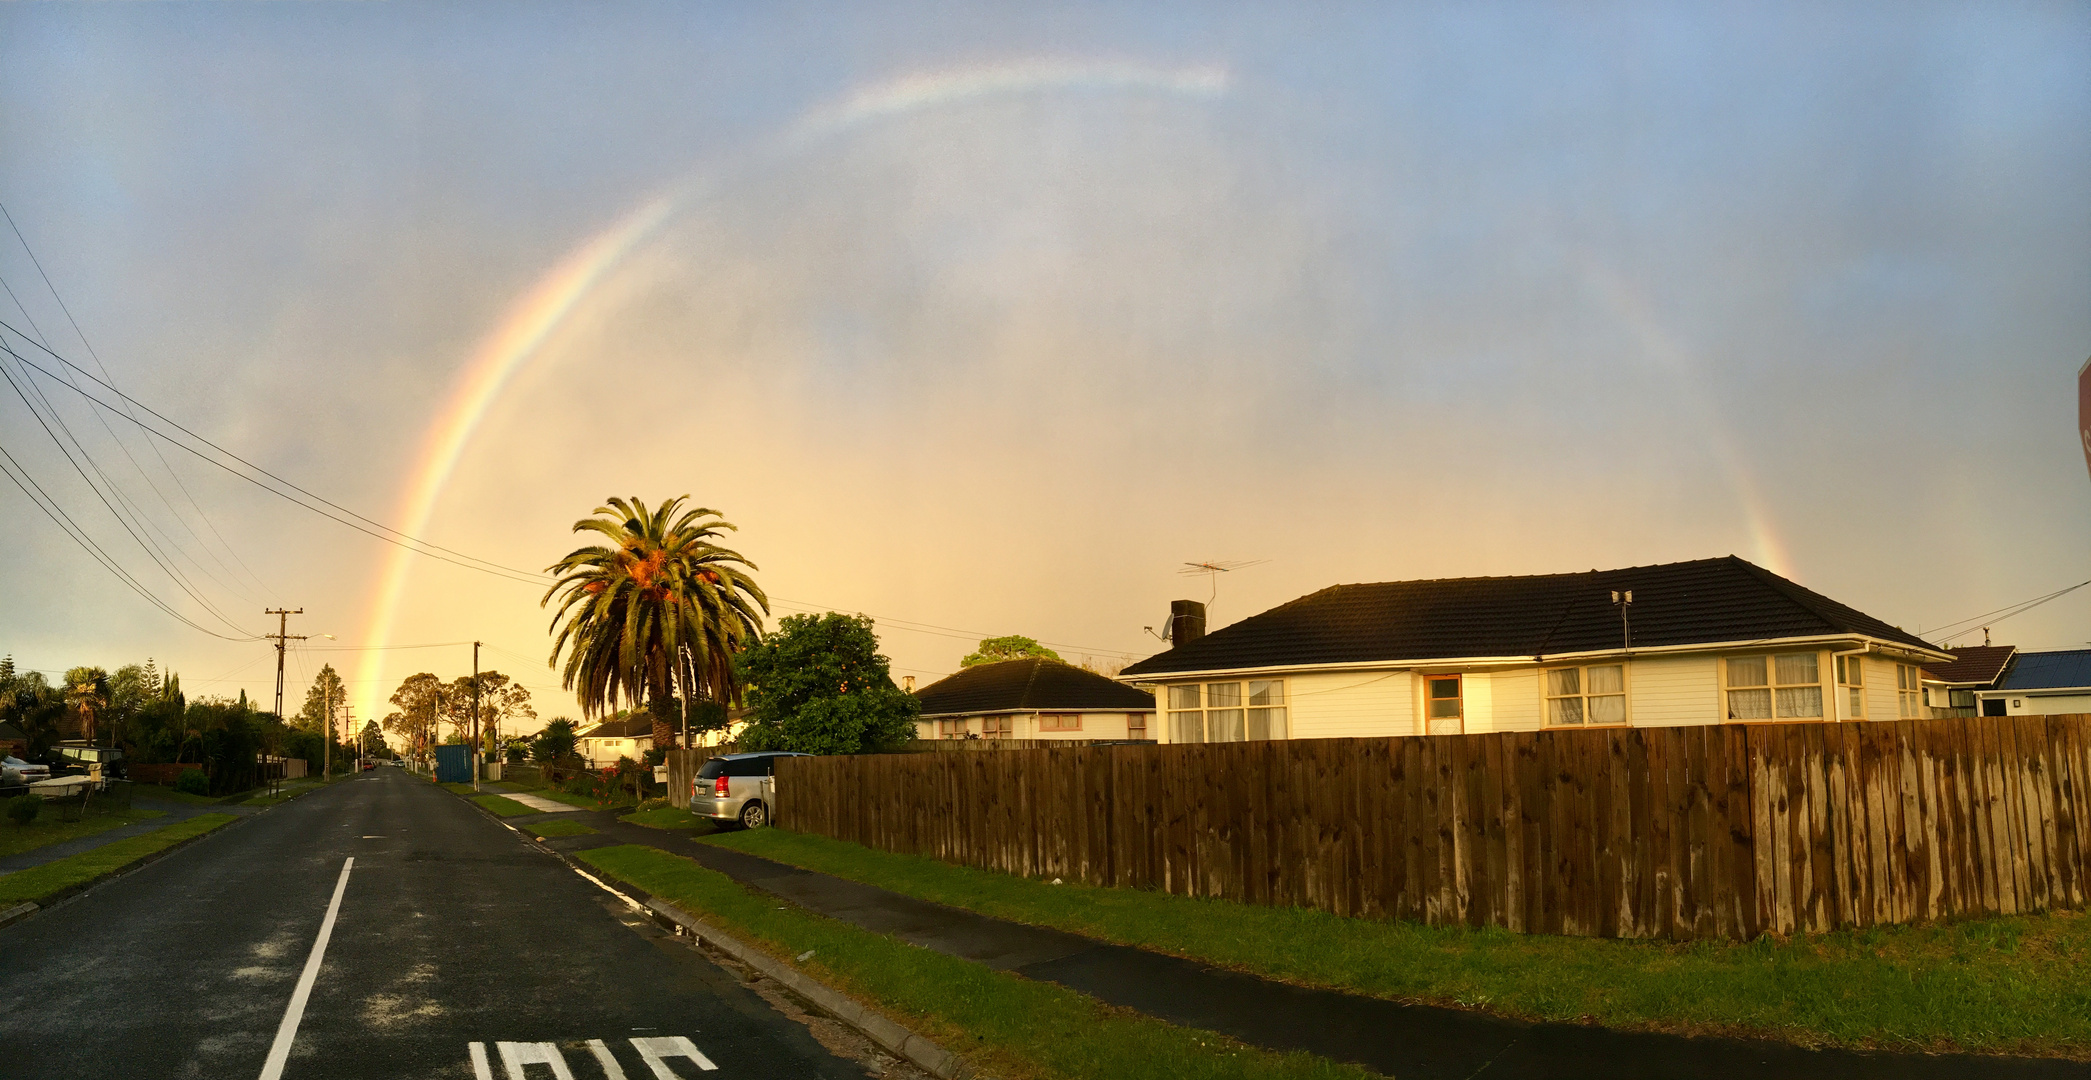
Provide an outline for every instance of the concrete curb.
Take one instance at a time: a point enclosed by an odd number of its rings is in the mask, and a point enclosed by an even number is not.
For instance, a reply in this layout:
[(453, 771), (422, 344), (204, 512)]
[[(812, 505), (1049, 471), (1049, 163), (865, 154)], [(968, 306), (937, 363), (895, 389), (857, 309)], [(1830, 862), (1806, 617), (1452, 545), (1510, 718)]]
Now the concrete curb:
[(789, 988), (794, 993), (860, 1031), (883, 1046), (943, 1080), (965, 1080), (972, 1072), (963, 1060), (938, 1045), (768, 955), (725, 934), (677, 906), (657, 898), (647, 900), (647, 907), (687, 930), (702, 943), (707, 944)]
[(4, 927), (33, 915), (39, 910), (39, 905), (33, 902), (24, 902), (0, 911), (0, 927)]
[[(645, 898), (644, 907), (689, 932), (699, 943), (709, 945), (784, 986), (808, 1002), (863, 1033), (867, 1037), (942, 1080), (969, 1080), (973, 1073), (963, 1059), (918, 1034), (761, 951), (719, 931), (678, 906), (650, 896), (626, 883), (618, 882)], [(525, 841), (593, 880), (600, 871), (584, 866), (524, 830), (460, 795), (463, 802), (520, 836)]]

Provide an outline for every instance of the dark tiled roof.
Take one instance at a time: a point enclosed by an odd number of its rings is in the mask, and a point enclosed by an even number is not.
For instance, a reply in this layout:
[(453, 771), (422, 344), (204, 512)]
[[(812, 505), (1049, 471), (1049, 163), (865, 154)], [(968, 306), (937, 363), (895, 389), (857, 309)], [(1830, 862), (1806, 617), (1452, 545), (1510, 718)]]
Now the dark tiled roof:
[(927, 686), (917, 693), (925, 715), (967, 714), (1005, 711), (1068, 710), (1142, 711), (1155, 708), (1152, 694), (1075, 666), (1044, 659), (1024, 659), (972, 666)]
[(1953, 650), (1956, 659), (1947, 664), (1928, 666), (1923, 670), (1923, 677), (1930, 680), (1954, 684), (1993, 684), (2008, 665), (2017, 650), (2014, 646), (1975, 646)]
[(1916, 637), (1736, 557), (1613, 570), (1538, 576), (1444, 579), (1333, 586), (1226, 627), (1204, 637), (1129, 666), (1121, 675), (1457, 657), (1523, 657), (1615, 649), (1622, 644), (1620, 615), (1609, 599), (1612, 590), (1633, 590), (1632, 643), (1636, 648), (1839, 634), (1861, 634), (1928, 650), (1936, 648)]
[(2014, 665), (1998, 688), (2003, 690), (2018, 691), (2091, 687), (2091, 650), (2068, 650), (2049, 652), (2025, 652), (2019, 654)]
[(580, 733), (577, 738), (632, 738), (651, 737), (653, 728), (651, 719), (644, 716), (635, 718), (607, 721)]

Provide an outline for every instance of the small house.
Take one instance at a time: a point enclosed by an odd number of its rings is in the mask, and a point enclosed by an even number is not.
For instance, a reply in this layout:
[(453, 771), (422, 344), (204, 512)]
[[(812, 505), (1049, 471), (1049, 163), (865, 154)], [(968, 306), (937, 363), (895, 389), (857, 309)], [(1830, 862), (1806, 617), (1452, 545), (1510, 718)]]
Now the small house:
[(1975, 693), (1984, 715), (2015, 716), (2091, 713), (2091, 649), (2043, 652), (2021, 652), (1993, 689)]
[(1052, 660), (1032, 658), (969, 666), (916, 692), (921, 706), (917, 737), (924, 739), (988, 738), (992, 739), (1151, 740), (1155, 700), (1149, 692), (1075, 666)]
[(581, 733), (576, 740), (576, 752), (594, 769), (614, 767), (619, 758), (627, 757), (640, 762), (653, 745), (653, 730), (651, 717), (641, 716), (606, 721)]

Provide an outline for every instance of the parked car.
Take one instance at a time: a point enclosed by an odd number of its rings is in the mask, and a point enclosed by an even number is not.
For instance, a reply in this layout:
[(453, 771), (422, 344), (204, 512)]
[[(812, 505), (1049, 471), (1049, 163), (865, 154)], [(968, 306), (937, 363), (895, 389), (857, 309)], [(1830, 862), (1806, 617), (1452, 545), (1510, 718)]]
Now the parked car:
[(63, 742), (53, 749), (54, 763), (60, 766), (52, 775), (84, 775), (92, 772), (93, 766), (100, 765), (102, 781), (125, 778), (124, 755), (122, 749), (113, 747), (98, 747), (82, 742)]
[(723, 824), (737, 823), (745, 828), (759, 828), (770, 823), (770, 796), (774, 786), (767, 782), (773, 776), (776, 760), (783, 757), (810, 756), (798, 753), (777, 751), (733, 754), (709, 759), (699, 769), (692, 781), (689, 809), (692, 814), (704, 816)]
[(19, 774), (23, 783), (30, 783), (49, 778), (51, 774), (49, 766), (38, 763), (31, 763), (12, 756), (0, 757), (0, 766)]

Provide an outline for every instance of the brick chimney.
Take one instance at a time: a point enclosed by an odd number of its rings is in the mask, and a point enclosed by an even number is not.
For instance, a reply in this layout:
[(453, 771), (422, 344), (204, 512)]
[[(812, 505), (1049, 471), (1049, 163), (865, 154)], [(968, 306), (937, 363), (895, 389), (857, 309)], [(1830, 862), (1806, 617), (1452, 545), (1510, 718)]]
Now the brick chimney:
[(1206, 627), (1206, 608), (1204, 603), (1190, 600), (1177, 600), (1171, 602), (1171, 616), (1169, 626), (1169, 640), (1172, 647), (1181, 646), (1204, 636)]

